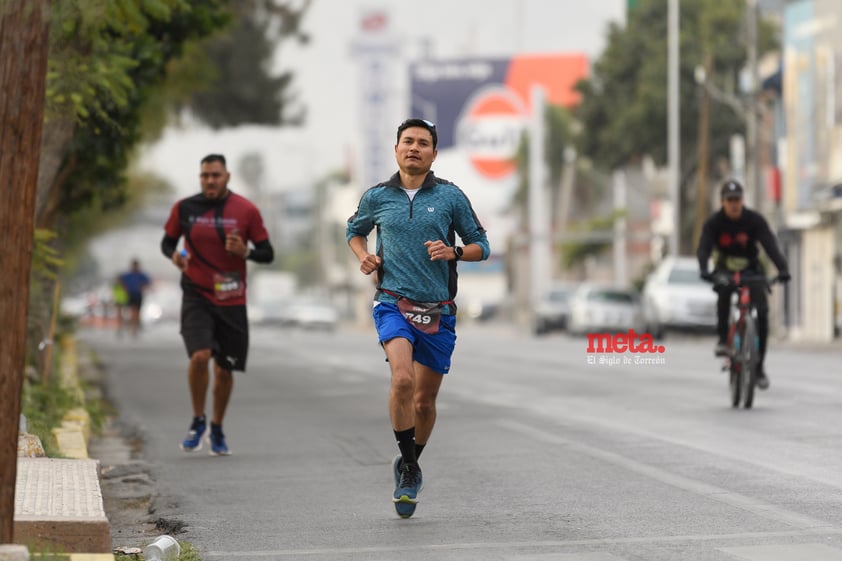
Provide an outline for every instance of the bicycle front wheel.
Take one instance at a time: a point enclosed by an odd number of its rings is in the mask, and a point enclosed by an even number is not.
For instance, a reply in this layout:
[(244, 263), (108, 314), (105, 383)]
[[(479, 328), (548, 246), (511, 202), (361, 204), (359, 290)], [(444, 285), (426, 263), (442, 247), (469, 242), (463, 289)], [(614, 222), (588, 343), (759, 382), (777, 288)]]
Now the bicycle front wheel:
[(741, 394), (741, 378), (739, 370), (739, 366), (733, 359), (730, 366), (729, 385), (732, 407), (737, 408), (740, 406)]
[(739, 359), (741, 348), (741, 328), (734, 336), (734, 349), (737, 351), (729, 357), (729, 386), (731, 402), (732, 407), (737, 408), (740, 406), (742, 394), (742, 380), (741, 371), (742, 365)]
[(759, 359), (759, 351), (756, 345), (757, 333), (755, 322), (753, 316), (749, 315), (746, 319), (745, 330), (744, 336), (742, 342), (742, 353), (741, 351), (743, 365), (742, 382), (743, 404), (744, 408), (748, 409), (752, 407), (757, 376), (757, 370)]

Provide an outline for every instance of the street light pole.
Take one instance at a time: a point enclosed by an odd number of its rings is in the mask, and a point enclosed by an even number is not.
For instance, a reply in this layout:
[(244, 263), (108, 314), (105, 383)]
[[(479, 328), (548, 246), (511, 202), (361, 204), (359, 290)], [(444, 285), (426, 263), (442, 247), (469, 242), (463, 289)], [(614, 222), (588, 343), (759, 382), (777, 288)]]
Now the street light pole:
[(698, 243), (703, 224), (710, 210), (709, 180), (708, 175), (709, 165), (710, 117), (710, 95), (704, 85), (705, 77), (710, 74), (712, 67), (712, 57), (711, 53), (706, 53), (704, 59), (704, 67), (697, 67), (696, 75), (697, 83), (699, 83), (702, 95), (700, 105), (698, 127), (698, 149), (697, 182), (695, 209), (695, 216), (692, 243), (694, 248)]
[(545, 121), (546, 94), (542, 86), (536, 85), (531, 88), (531, 114), (529, 126), (529, 145), (528, 168), (529, 177), (528, 190), (530, 283), (530, 311), (535, 309), (546, 288), (546, 284), (549, 278), (548, 262), (550, 254), (549, 223), (549, 213), (545, 198)]
[(673, 211), (673, 227), (669, 245), (669, 251), (671, 255), (678, 255), (680, 251), (679, 247), (681, 215), (680, 178), (680, 153), (679, 134), (680, 126), (679, 103), (679, 0), (669, 0), (668, 5), (668, 150), (669, 182)]
[(747, 96), (746, 135), (747, 152), (746, 173), (747, 191), (753, 199), (750, 204), (763, 213), (764, 195), (759, 175), (758, 122), (757, 103), (758, 83), (757, 28), (757, 9), (756, 0), (747, 0), (746, 5), (747, 39), (747, 58), (749, 79)]

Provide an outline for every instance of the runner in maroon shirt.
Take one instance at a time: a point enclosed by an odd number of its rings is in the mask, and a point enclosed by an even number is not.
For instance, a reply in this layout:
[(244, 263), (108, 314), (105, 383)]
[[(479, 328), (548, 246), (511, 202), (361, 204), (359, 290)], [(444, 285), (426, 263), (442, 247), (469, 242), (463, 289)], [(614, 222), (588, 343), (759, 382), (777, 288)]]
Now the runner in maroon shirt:
[[(274, 253), (259, 211), (249, 200), (230, 191), (227, 184), (230, 178), (223, 155), (211, 154), (202, 159), (200, 177), (201, 193), (178, 201), (172, 208), (161, 244), (162, 252), (182, 271), (181, 282), (183, 293), (181, 316), (181, 332), (189, 358), (188, 379), (193, 410), (193, 419), (187, 436), (181, 444), (182, 450), (190, 452), (200, 450), (207, 425), (204, 411), (209, 379), (209, 361), (214, 358), (213, 413), (210, 430), (211, 455), (230, 455), (222, 429), (222, 423), (233, 388), (233, 371), (245, 371), (248, 351), (248, 324), (246, 312), (246, 259), (261, 263), (272, 263)], [(185, 239), (184, 250), (176, 251), (180, 237)]]

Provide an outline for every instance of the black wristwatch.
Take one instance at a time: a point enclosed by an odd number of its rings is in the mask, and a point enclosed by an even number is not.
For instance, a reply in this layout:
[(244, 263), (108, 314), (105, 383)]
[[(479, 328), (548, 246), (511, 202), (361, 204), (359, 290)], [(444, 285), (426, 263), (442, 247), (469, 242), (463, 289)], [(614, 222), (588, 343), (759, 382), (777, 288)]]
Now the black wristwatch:
[(460, 246), (454, 246), (455, 261), (460, 261), (463, 257), (464, 252), (464, 248)]

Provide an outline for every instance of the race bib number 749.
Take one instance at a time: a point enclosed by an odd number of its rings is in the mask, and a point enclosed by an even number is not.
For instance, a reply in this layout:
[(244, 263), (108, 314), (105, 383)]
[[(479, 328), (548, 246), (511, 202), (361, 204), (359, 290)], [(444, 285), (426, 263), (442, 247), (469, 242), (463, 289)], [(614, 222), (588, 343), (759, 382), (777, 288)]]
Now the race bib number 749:
[(423, 332), (430, 334), (434, 334), (438, 333), (441, 314), (441, 308), (439, 304), (435, 303), (430, 304), (414, 302), (405, 298), (400, 298), (397, 304), (400, 311), (409, 324)]

